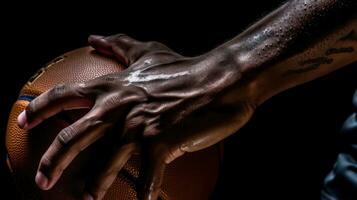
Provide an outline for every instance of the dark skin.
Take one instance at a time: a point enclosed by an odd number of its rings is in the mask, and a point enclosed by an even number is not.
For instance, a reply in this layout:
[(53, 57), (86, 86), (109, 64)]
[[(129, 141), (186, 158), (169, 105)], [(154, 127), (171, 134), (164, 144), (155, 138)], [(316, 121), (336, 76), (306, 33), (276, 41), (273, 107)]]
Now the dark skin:
[(121, 73), (110, 74), (84, 83), (58, 86), (36, 98), (18, 118), (19, 126), (25, 129), (31, 129), (46, 119), (64, 110), (86, 106), (92, 108), (85, 116), (61, 131), (41, 159), (35, 181), (42, 190), (50, 189), (60, 177), (63, 171), (81, 151), (103, 136), (118, 123), (124, 126), (114, 146), (115, 151), (112, 157), (94, 182), (89, 184), (83, 196), (84, 199), (102, 199), (122, 167), (134, 152), (144, 152), (148, 163), (142, 195), (142, 199), (148, 200), (157, 199), (162, 181), (165, 165), (187, 152), (197, 151), (213, 145), (239, 130), (250, 118), (254, 112), (255, 108), (274, 95), (287, 89), (317, 78), (349, 64), (357, 60), (357, 6), (355, 0), (291, 0), (264, 18), (230, 41), (207, 53), (196, 57), (185, 57), (176, 53), (161, 43), (153, 42), (141, 42), (124, 35), (116, 35), (107, 37), (91, 36), (88, 42), (99, 52), (108, 56), (113, 56), (129, 67)]

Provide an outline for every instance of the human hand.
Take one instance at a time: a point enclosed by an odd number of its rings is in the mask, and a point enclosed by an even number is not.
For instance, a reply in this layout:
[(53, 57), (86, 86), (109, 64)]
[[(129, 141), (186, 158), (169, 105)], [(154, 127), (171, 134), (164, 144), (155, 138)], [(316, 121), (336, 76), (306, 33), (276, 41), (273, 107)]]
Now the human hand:
[[(118, 172), (134, 152), (140, 151), (145, 152), (148, 162), (143, 199), (157, 199), (164, 169), (166, 164), (187, 152), (196, 151), (217, 143), (240, 128), (250, 117), (254, 110), (254, 105), (249, 96), (249, 88), (247, 82), (241, 82), (241, 71), (235, 62), (231, 62), (231, 58), (223, 52), (219, 51), (192, 58), (181, 56), (160, 43), (154, 42), (140, 42), (123, 35), (117, 35), (108, 37), (92, 37), (88, 40), (92, 46), (105, 55), (114, 56), (121, 62), (130, 67), (122, 72), (100, 77), (84, 83), (76, 84), (59, 85), (36, 98), (31, 102), (23, 113), (19, 115), (19, 126), (29, 130), (44, 120), (64, 110), (82, 107), (91, 107), (90, 111), (80, 119), (61, 131), (41, 159), (36, 177), (36, 181), (41, 189), (50, 189), (60, 177), (63, 171), (78, 154), (82, 150), (100, 138), (105, 136), (108, 130), (119, 124), (123, 124), (121, 133), (117, 135), (118, 140), (113, 144), (115, 151), (111, 159), (94, 182), (87, 187), (86, 199), (89, 194), (96, 199), (101, 199), (116, 177)], [(238, 88), (242, 91), (238, 95), (231, 93)]]

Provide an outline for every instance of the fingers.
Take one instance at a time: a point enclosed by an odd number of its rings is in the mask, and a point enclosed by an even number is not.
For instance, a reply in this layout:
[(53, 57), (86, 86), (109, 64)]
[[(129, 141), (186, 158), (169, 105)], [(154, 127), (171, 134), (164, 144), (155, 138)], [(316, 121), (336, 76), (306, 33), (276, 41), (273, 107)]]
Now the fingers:
[(140, 106), (136, 106), (130, 111), (126, 117), (125, 121), (122, 135), (121, 139), (128, 143), (129, 142), (140, 139), (142, 138), (142, 134), (145, 124), (144, 125), (145, 119), (145, 118), (142, 114), (142, 109)]
[(56, 86), (50, 90), (42, 94), (29, 103), (25, 111), (22, 112), (18, 117), (18, 124), (20, 128), (26, 129), (30, 129), (41, 123), (44, 120), (64, 110), (72, 109), (77, 108), (88, 108), (92, 106), (93, 102), (84, 96), (84, 87), (80, 84), (74, 84), (70, 85), (60, 85)]
[(90, 36), (88, 39), (89, 44), (94, 48), (100, 52), (106, 55), (112, 55), (116, 57), (119, 61), (126, 65), (130, 65), (132, 62), (138, 58), (139, 52), (142, 50), (138, 47), (143, 43), (123, 34), (119, 34), (111, 36), (107, 37), (99, 36)]
[(110, 56), (114, 55), (114, 52), (113, 52), (111, 43), (108, 42), (104, 36), (94, 35), (90, 35), (88, 39), (88, 43), (94, 48), (101, 53), (105, 55)]
[(71, 125), (63, 129), (57, 136), (53, 142), (45, 153), (42, 157), (40, 161), (37, 174), (35, 180), (40, 188), (46, 190), (51, 188), (57, 181), (60, 177), (62, 173), (67, 167), (70, 163), (81, 151), (101, 137), (111, 126), (110, 124), (106, 124), (101, 121), (96, 119), (92, 113), (96, 113), (91, 111), (83, 117)]
[(146, 180), (144, 185), (143, 200), (155, 200), (159, 197), (161, 189), (165, 167), (166, 166), (164, 162), (162, 160), (156, 159), (157, 160), (152, 160), (149, 165)]
[(148, 159), (146, 165), (144, 184), (142, 198), (144, 200), (155, 200), (159, 197), (163, 180), (164, 171), (166, 166), (165, 161), (165, 154), (166, 150), (159, 147), (161, 146), (155, 146), (154, 145), (152, 149), (149, 149), (150, 153), (149, 152)]
[(162, 50), (168, 50), (169, 48), (162, 44), (157, 42), (142, 42), (134, 39), (124, 34), (119, 34), (115, 35), (106, 37), (93, 35), (88, 37), (88, 43), (99, 52), (109, 56), (115, 56), (119, 61), (128, 66), (129, 66), (135, 62), (148, 52)]
[(96, 178), (91, 184), (87, 186), (87, 190), (84, 195), (84, 198), (90, 199), (91, 198), (97, 200), (102, 200), (105, 195), (107, 191), (115, 180), (116, 179), (119, 172), (130, 158), (133, 153), (138, 150), (138, 144), (134, 143), (128, 143), (130, 144), (125, 144), (118, 149), (113, 156), (106, 166), (102, 169)]

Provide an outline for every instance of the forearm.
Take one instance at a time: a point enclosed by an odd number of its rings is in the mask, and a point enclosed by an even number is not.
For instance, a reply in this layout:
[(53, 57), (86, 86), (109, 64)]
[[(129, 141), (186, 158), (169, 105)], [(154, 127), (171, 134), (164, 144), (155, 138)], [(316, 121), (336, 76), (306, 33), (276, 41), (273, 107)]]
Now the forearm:
[(293, 0), (286, 3), (235, 38), (214, 50), (212, 52), (224, 52), (226, 59), (236, 64), (244, 77), (249, 80), (249, 87), (245, 88), (254, 102), (258, 105), (277, 93), (321, 76), (347, 65), (357, 60), (357, 3), (353, 0)]

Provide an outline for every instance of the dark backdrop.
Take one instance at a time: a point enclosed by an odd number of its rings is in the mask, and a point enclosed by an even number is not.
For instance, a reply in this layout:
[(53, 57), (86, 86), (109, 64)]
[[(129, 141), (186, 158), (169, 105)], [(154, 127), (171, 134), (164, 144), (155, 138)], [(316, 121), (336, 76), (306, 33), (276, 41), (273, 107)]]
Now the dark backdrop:
[[(207, 1), (197, 3), (179, 1), (151, 4), (140, 2), (122, 2), (110, 3), (102, 1), (94, 3), (85, 3), (78, 5), (61, 1), (51, 1), (51, 5), (18, 3), (2, 7), (1, 26), (1, 44), (2, 48), (1, 61), (0, 131), (1, 135), (1, 169), (4, 173), (4, 138), (8, 113), (21, 87), (39, 67), (56, 56), (74, 48), (86, 45), (86, 39), (89, 34), (99, 34), (108, 35), (116, 33), (125, 33), (141, 40), (156, 40), (164, 43), (185, 56), (196, 55), (207, 51), (238, 34), (248, 26), (283, 2), (279, 0), (262, 1), (258, 0), (250, 0), (231, 3), (223, 1), (211, 3)], [(352, 65), (327, 76), (295, 88), (274, 97), (258, 109), (253, 118), (241, 131), (225, 141), (226, 147), (221, 179), (216, 191), (222, 199), (318, 199), (322, 180), (332, 165), (340, 147), (338, 134), (341, 124), (351, 111), (351, 98), (356, 85), (357, 65)], [(0, 180), (6, 185), (1, 194), (11, 194), (10, 181), (5, 174)]]

